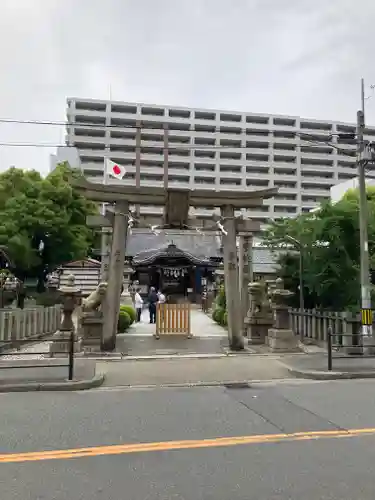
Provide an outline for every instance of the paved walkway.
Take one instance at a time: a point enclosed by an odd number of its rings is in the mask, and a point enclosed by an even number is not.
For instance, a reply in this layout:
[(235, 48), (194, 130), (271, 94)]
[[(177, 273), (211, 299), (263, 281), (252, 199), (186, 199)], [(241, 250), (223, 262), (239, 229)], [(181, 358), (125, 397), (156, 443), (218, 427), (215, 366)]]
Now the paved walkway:
[(163, 336), (159, 339), (154, 339), (155, 329), (155, 325), (149, 323), (149, 315), (147, 310), (143, 310), (141, 322), (133, 324), (127, 332), (117, 336), (117, 342), (116, 351), (128, 355), (139, 356), (189, 354), (214, 354), (223, 353), (228, 346), (228, 335), (226, 330), (217, 324), (207, 315), (200, 310), (196, 309), (191, 309), (191, 331), (194, 338), (188, 339), (182, 335), (167, 335)]
[[(193, 337), (205, 338), (214, 337), (227, 337), (227, 330), (222, 327), (213, 321), (211, 317), (201, 311), (201, 310), (192, 308), (191, 313), (191, 329)], [(149, 323), (149, 314), (146, 308), (142, 313), (141, 322), (133, 324), (125, 335), (132, 335), (151, 336), (155, 334), (155, 325)]]

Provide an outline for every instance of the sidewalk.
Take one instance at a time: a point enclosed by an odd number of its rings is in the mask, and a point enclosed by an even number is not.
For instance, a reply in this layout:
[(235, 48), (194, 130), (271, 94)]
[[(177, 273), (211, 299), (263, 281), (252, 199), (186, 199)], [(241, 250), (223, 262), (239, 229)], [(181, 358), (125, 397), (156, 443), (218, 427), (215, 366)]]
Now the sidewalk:
[(361, 378), (375, 378), (375, 357), (352, 357), (348, 356), (343, 358), (333, 356), (332, 365), (332, 371), (328, 371), (328, 361), (327, 354), (318, 353), (316, 354), (307, 354), (285, 355), (279, 360), (288, 370), (290, 374), (295, 377), (306, 378), (320, 380), (340, 379)]
[(253, 381), (290, 378), (291, 376), (286, 367), (279, 363), (279, 357), (275, 356), (255, 356), (196, 359), (160, 359), (145, 361), (126, 360), (120, 361), (97, 361), (97, 370), (105, 375), (104, 386), (148, 386), (223, 385), (232, 383), (249, 383)]
[(17, 391), (54, 390), (71, 390), (86, 389), (103, 384), (103, 377), (96, 369), (96, 364), (95, 360), (75, 358), (74, 363), (74, 373), (73, 381), (68, 381), (68, 357), (50, 358), (49, 353), (49, 341), (28, 345), (19, 351), (13, 350), (8, 354), (0, 356), (0, 392)]

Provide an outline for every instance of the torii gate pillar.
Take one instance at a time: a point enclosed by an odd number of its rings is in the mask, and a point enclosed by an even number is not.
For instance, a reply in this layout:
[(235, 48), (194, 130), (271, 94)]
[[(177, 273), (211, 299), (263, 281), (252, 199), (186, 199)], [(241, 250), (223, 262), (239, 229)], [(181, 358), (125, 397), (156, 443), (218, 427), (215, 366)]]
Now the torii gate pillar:
[(111, 351), (115, 349), (116, 343), (117, 324), (119, 311), (120, 300), (125, 261), (125, 252), (128, 227), (128, 215), (129, 203), (125, 201), (117, 201), (114, 209), (113, 228), (112, 241), (108, 272), (108, 283), (106, 296), (103, 311), (104, 320), (101, 349), (105, 351)]
[(234, 350), (240, 350), (244, 349), (244, 340), (242, 332), (242, 315), (239, 311), (240, 305), (239, 284), (236, 239), (236, 222), (235, 218), (234, 207), (230, 205), (226, 205), (221, 208), (221, 214), (224, 220), (223, 225), (227, 233), (223, 238), (224, 273), (226, 294), (226, 299), (228, 318), (228, 332), (230, 348)]

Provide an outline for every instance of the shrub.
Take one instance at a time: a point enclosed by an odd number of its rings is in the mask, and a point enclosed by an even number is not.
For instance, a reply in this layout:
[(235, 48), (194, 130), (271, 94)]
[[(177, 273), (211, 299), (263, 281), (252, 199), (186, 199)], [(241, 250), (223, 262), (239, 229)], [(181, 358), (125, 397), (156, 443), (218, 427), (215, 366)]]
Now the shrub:
[(130, 316), (126, 311), (120, 310), (119, 314), (118, 325), (118, 331), (119, 333), (123, 333), (128, 329), (131, 324), (131, 320)]
[(223, 316), (223, 321), (222, 325), (225, 326), (229, 325), (228, 324), (228, 314), (226, 310)]
[(62, 303), (62, 298), (60, 294), (56, 291), (57, 292), (53, 292), (47, 291), (39, 294), (35, 294), (33, 297), (35, 300), (36, 304), (42, 306), (47, 307)]
[(212, 317), (214, 321), (221, 325), (223, 324), (223, 319), (225, 314), (225, 310), (220, 307), (216, 307), (213, 312)]
[(215, 300), (216, 305), (220, 308), (225, 310), (226, 308), (226, 296), (224, 286), (221, 286), (217, 296)]
[(120, 305), (120, 311), (126, 312), (129, 315), (131, 323), (129, 324), (133, 324), (136, 320), (136, 315), (137, 317), (136, 310), (130, 305)]

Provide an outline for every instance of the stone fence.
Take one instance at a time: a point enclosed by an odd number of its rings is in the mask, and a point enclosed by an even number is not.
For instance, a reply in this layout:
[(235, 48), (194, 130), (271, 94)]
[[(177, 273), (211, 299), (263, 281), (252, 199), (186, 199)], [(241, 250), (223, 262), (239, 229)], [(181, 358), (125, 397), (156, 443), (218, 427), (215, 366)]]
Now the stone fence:
[(34, 339), (44, 335), (53, 334), (60, 328), (62, 309), (60, 304), (48, 307), (37, 306), (32, 308), (20, 309), (0, 309), (0, 348), (2, 343), (7, 342), (17, 343), (18, 340)]
[(332, 332), (337, 338), (335, 340), (343, 345), (347, 342), (351, 343), (350, 337), (346, 337), (343, 335), (357, 335), (360, 331), (360, 316), (347, 312), (327, 312), (316, 310), (310, 310), (290, 309), (291, 321), (291, 327), (296, 335), (300, 335), (302, 331), (305, 338), (318, 342), (326, 342), (329, 328), (333, 329)]

